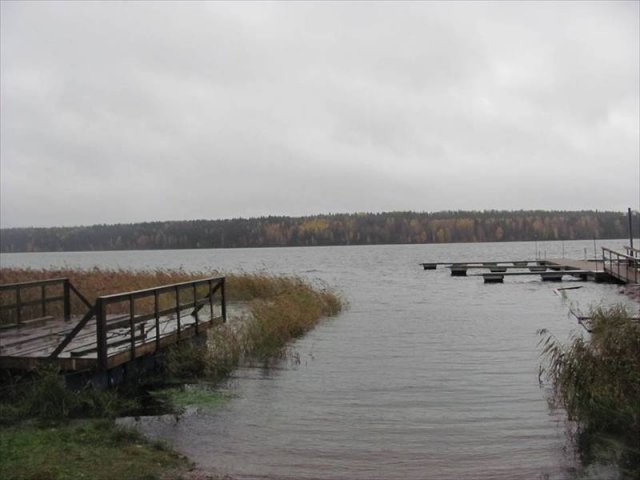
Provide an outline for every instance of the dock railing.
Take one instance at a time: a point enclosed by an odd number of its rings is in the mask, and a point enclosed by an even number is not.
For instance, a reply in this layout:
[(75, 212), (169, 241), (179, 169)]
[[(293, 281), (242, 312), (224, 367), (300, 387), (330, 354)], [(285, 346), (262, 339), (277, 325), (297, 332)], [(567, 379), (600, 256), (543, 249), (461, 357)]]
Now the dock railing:
[(638, 250), (630, 247), (625, 247), (627, 255), (602, 246), (603, 258), (603, 265), (605, 272), (621, 281), (628, 283), (639, 283), (640, 279), (640, 259)]
[[(98, 368), (104, 370), (108, 368), (108, 349), (118, 345), (108, 342), (109, 333), (122, 328), (126, 332), (119, 337), (129, 346), (124, 351), (128, 351), (131, 359), (150, 352), (159, 350), (162, 344), (161, 320), (175, 322), (171, 331), (172, 340), (179, 340), (183, 334), (198, 334), (201, 321), (198, 314), (205, 306), (209, 307), (210, 322), (216, 318), (214, 311), (214, 295), (220, 291), (220, 318), (226, 323), (225, 277), (212, 277), (204, 279), (179, 283), (153, 288), (97, 297), (95, 307), (97, 338), (97, 352)], [(153, 324), (152, 332), (144, 331), (145, 327), (150, 320)], [(146, 333), (151, 333), (152, 340), (146, 342)], [(120, 313), (110, 314), (110, 309)], [(185, 310), (192, 310), (186, 315)]]
[(2, 300), (0, 304), (0, 324), (4, 326), (21, 325), (46, 319), (52, 315), (62, 313), (64, 320), (70, 321), (72, 313), (72, 293), (78, 298), (82, 305), (90, 309), (92, 305), (75, 287), (68, 278), (51, 279), (0, 285), (0, 296)]
[(633, 257), (637, 259), (640, 259), (640, 249), (631, 247), (629, 246), (625, 246), (626, 254)]

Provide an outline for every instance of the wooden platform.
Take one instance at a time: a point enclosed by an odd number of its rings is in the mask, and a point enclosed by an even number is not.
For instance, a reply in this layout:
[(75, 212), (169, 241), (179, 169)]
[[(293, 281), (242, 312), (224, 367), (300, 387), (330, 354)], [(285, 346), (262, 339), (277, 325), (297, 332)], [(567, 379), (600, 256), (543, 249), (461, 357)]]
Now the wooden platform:
[(552, 268), (559, 267), (563, 267), (566, 269), (585, 270), (595, 272), (603, 272), (603, 264), (601, 260), (581, 260), (562, 258), (560, 259), (549, 259), (541, 261), (542, 265), (546, 265)]
[(435, 270), (439, 266), (445, 266), (449, 267), (457, 265), (467, 265), (474, 268), (485, 268), (488, 266), (511, 266), (517, 268), (523, 267), (532, 263), (534, 264), (538, 262), (535, 260), (510, 260), (506, 261), (478, 261), (456, 262), (428, 262), (418, 263), (426, 270)]
[[(50, 356), (60, 343), (71, 331), (81, 318), (76, 316), (69, 321), (59, 318), (52, 318), (37, 326), (14, 326), (3, 330), (0, 334), (0, 368), (23, 369), (31, 369), (44, 362), (58, 364), (63, 371), (94, 369), (98, 367), (98, 354), (97, 327), (95, 318), (87, 322), (81, 333), (77, 335), (61, 353), (54, 358)], [(218, 315), (211, 319), (208, 310), (200, 315), (207, 319), (196, 321), (196, 317), (189, 315), (181, 318), (179, 331), (176, 315), (160, 317), (159, 322), (160, 330), (158, 336), (155, 327), (155, 319), (137, 323), (134, 328), (134, 350), (132, 347), (130, 326), (122, 326), (123, 320), (128, 324), (130, 319), (114, 315), (107, 318), (107, 369), (118, 366), (134, 358), (154, 352), (176, 342), (205, 332), (212, 326), (223, 322), (222, 316)]]
[[(611, 272), (607, 269), (604, 260), (596, 259), (587, 259), (583, 260), (560, 258), (562, 259), (548, 259), (499, 261), (448, 262), (419, 263), (426, 270), (435, 270), (438, 266), (443, 265), (450, 270), (452, 276), (467, 276), (467, 270), (484, 270), (489, 272), (481, 272), (470, 276), (482, 276), (486, 283), (502, 283), (507, 276), (517, 276), (538, 275), (544, 281), (560, 281), (566, 275), (585, 280), (590, 280), (598, 282), (614, 281)], [(620, 271), (620, 263), (617, 267)]]
[[(226, 321), (226, 306), (224, 288), (224, 277), (212, 277), (199, 280), (98, 297), (93, 305), (66, 279), (59, 279), (0, 285), (0, 311), (3, 315), (0, 327), (0, 368), (30, 370), (42, 363), (54, 364), (66, 372), (92, 370), (105, 372), (145, 356), (153, 354), (172, 344), (204, 333), (212, 326)], [(71, 293), (76, 294), (82, 302), (83, 314), (72, 315)], [(28, 316), (35, 310), (42, 313), (37, 319)], [(64, 312), (51, 315), (47, 312)], [(63, 295), (57, 294), (61, 290), (65, 291)], [(7, 298), (15, 299), (7, 303)]]
[(525, 272), (497, 272), (473, 274), (470, 276), (482, 276), (486, 284), (487, 283), (502, 283), (505, 276), (539, 276), (542, 281), (562, 281), (563, 277), (568, 276), (586, 281), (593, 272), (588, 270), (547, 270), (538, 272), (533, 271)]

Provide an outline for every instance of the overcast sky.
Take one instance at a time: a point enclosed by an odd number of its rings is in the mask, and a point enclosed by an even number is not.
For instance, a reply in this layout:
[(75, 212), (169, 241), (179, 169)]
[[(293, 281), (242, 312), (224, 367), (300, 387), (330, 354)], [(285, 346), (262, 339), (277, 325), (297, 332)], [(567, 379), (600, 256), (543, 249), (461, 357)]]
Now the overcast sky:
[(18, 2), (1, 1), (0, 225), (4, 227), (75, 225), (145, 221), (406, 210), (427, 211), (467, 209), (638, 209), (640, 205), (640, 2), (612, 2), (320, 2), (316, 3)]

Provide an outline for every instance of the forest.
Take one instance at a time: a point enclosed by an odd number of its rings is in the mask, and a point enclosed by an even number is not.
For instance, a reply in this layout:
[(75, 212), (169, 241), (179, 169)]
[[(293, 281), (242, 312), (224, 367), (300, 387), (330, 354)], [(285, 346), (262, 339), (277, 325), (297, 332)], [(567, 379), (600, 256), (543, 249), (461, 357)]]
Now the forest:
[[(452, 211), (431, 213), (407, 212), (333, 214), (299, 217), (274, 216), (244, 219), (165, 221), (125, 224), (38, 228), (8, 228), (0, 230), (0, 252), (86, 251), (156, 249), (233, 248), (292, 246), (357, 245), (475, 242), (532, 241), (622, 238), (628, 237), (628, 223), (626, 213), (607, 211)], [(635, 220), (634, 231), (637, 236), (639, 221)]]

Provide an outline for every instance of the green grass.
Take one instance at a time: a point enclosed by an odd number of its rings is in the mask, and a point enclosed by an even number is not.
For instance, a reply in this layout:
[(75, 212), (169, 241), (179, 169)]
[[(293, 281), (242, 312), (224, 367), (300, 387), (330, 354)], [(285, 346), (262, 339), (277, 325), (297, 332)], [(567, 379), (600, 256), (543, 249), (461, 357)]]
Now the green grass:
[[(188, 469), (188, 460), (165, 448), (161, 443), (147, 441), (134, 431), (121, 429), (108, 420), (89, 420), (46, 428), (25, 425), (1, 429), (0, 434), (0, 478), (7, 480), (60, 480), (73, 479), (110, 480), (115, 479), (148, 480), (166, 478), (179, 478), (179, 472)], [(177, 472), (172, 475), (167, 472)]]

